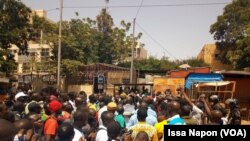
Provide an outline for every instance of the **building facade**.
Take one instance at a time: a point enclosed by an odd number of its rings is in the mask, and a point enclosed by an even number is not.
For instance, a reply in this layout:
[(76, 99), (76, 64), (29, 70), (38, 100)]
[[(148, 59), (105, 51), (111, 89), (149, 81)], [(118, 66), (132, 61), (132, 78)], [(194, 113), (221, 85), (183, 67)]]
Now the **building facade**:
[(198, 55), (197, 58), (204, 61), (207, 64), (209, 64), (212, 70), (227, 70), (232, 69), (232, 66), (228, 65), (222, 63), (218, 58), (220, 52), (217, 48), (215, 44), (205, 44), (202, 48), (202, 49)]
[(32, 14), (33, 16), (36, 15), (39, 17), (43, 18), (47, 18), (47, 11), (42, 9), (37, 9), (39, 10), (32, 10)]
[(20, 55), (19, 53), (19, 49), (17, 46), (13, 45), (12, 46), (10, 49), (14, 57), (17, 64), (17, 69), (15, 72), (16, 76), (20, 77), (19, 78), (19, 79), (23, 79), (24, 75), (29, 76), (26, 81), (32, 81), (28, 79), (33, 76), (32, 75), (35, 77), (35, 75), (51, 73), (48, 71), (50, 70), (49, 65), (50, 67), (50, 57), (52, 56), (51, 51), (51, 47), (47, 44), (42, 44), (34, 43), (30, 42), (28, 45), (28, 54), (26, 55)]
[(144, 47), (145, 46), (141, 43), (138, 43), (137, 47), (136, 45), (136, 49), (135, 53), (136, 51), (134, 58), (137, 60), (143, 60), (147, 59), (148, 56), (147, 51)]
[[(144, 60), (148, 58), (148, 51), (144, 48), (144, 44), (140, 43), (139, 42), (135, 48), (134, 53), (134, 60)], [(124, 61), (125, 62), (131, 62), (131, 58), (132, 54), (131, 56), (126, 58)]]

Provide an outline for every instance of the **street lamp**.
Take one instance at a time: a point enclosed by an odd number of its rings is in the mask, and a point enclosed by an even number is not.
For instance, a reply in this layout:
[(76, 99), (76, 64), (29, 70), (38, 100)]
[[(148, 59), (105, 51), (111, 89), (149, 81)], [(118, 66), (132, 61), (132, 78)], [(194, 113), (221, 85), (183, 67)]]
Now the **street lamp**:
[(61, 33), (62, 19), (62, 12), (63, 4), (63, 0), (60, 0), (60, 15), (59, 28), (59, 32), (58, 47), (58, 59), (57, 74), (57, 85), (58, 89), (60, 89), (61, 83), (60, 74), (61, 60)]

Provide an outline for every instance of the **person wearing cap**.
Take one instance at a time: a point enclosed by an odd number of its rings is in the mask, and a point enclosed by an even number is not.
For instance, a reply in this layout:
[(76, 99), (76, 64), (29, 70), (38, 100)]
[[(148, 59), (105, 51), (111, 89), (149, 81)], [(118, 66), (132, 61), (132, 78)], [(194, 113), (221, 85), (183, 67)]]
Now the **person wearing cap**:
[(114, 102), (110, 102), (107, 106), (107, 110), (110, 111), (114, 114), (115, 113), (117, 108), (117, 104)]
[(45, 137), (45, 141), (54, 141), (55, 139), (58, 127), (58, 123), (57, 118), (61, 113), (61, 108), (62, 106), (60, 102), (56, 100), (51, 101), (48, 105), (48, 107), (47, 111), (48, 109), (50, 114), (49, 116), (44, 123), (43, 132)]
[(17, 102), (18, 101), (24, 103), (26, 102), (26, 99), (25, 99), (28, 95), (23, 92), (20, 92), (16, 94), (15, 97), (15, 101)]
[(122, 94), (121, 92), (120, 98), (122, 99), (126, 99), (127, 98), (127, 94), (123, 92)]
[(135, 110), (135, 105), (133, 104), (133, 100), (131, 96), (128, 96), (127, 101), (126, 99), (126, 103), (127, 104), (123, 105), (124, 111), (124, 115), (126, 123), (128, 123), (129, 119), (132, 115)]

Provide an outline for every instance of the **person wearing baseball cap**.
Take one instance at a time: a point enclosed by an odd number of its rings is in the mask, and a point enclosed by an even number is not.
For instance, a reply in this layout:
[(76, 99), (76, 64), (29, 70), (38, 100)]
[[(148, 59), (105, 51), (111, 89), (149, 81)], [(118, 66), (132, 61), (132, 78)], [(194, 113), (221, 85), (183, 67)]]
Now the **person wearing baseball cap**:
[(55, 139), (58, 127), (58, 122), (57, 118), (61, 113), (62, 104), (58, 101), (56, 100), (52, 100), (48, 105), (46, 110), (49, 110), (50, 115), (49, 116), (46, 120), (44, 124), (43, 131), (45, 137), (45, 141), (51, 141)]
[(15, 97), (15, 98), (16, 103), (18, 101), (24, 103), (26, 102), (26, 98), (28, 95), (23, 92), (20, 92), (16, 94)]
[(115, 112), (117, 108), (117, 104), (114, 102), (110, 102), (109, 104), (108, 102), (107, 109), (107, 110), (113, 112), (111, 113), (115, 113)]

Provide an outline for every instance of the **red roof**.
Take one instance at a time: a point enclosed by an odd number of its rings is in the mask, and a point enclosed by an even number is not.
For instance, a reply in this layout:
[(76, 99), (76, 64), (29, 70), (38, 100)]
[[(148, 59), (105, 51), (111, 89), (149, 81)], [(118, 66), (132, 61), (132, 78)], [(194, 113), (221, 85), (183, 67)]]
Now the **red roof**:
[(186, 69), (178, 70), (169, 71), (168, 74), (170, 78), (186, 78), (189, 74), (190, 73), (210, 73), (211, 71), (210, 72), (210, 67), (201, 67), (197, 68), (190, 68)]

